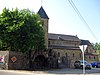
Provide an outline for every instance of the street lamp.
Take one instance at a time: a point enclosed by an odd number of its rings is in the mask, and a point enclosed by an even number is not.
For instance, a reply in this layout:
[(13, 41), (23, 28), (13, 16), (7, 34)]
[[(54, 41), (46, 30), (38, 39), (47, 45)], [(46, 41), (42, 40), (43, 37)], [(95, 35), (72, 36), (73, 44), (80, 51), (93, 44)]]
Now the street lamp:
[(84, 57), (84, 53), (87, 47), (87, 45), (81, 45), (79, 46), (82, 52), (83, 58), (83, 75), (85, 75), (85, 68)]

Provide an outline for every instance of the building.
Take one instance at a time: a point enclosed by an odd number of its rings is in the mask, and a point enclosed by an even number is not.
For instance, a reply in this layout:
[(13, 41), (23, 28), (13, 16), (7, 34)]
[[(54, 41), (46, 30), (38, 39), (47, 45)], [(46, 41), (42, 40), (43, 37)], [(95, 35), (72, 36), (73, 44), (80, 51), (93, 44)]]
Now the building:
[(80, 60), (82, 57), (81, 56), (81, 52), (79, 48), (80, 43), (80, 39), (76, 36), (68, 35), (59, 34), (55, 34), (49, 33), (48, 36), (48, 47), (50, 50), (51, 48), (54, 54), (52, 55), (55, 55), (58, 59), (58, 63), (60, 64), (57, 64), (61, 67), (74, 67), (74, 63), (76, 60)]
[[(87, 40), (81, 40), (76, 36), (70, 35), (58, 34), (48, 33), (48, 26), (49, 28), (48, 24), (49, 25), (48, 23), (49, 19), (46, 13), (43, 8), (44, 7), (41, 7), (38, 13), (40, 16), (43, 22), (45, 33), (46, 45), (49, 50), (51, 50), (51, 55), (49, 56), (51, 60), (49, 61), (52, 61), (52, 65), (50, 66), (55, 66), (55, 64), (61, 67), (75, 67), (73, 66), (75, 61), (78, 60), (82, 60), (82, 52), (79, 47), (79, 45), (86, 45), (88, 46), (85, 52), (85, 59), (90, 62), (94, 61), (98, 61), (98, 56), (97, 54), (93, 54), (94, 49), (93, 48), (91, 43)], [(59, 64), (56, 64), (57, 63)]]
[(100, 50), (96, 50), (95, 53), (98, 54), (98, 59), (100, 63)]
[(81, 40), (80, 46), (81, 45), (87, 45), (87, 47), (85, 51), (85, 60), (87, 60), (89, 62), (98, 61), (98, 55), (92, 45), (89, 41), (90, 40)]
[(42, 6), (41, 6), (38, 12), (39, 16), (40, 15), (43, 25), (42, 23), (45, 33), (45, 43), (47, 49), (48, 47), (48, 26), (49, 18), (45, 11), (44, 10)]
[(76, 36), (69, 35), (55, 34), (48, 33), (48, 26), (49, 28), (48, 24), (49, 18), (44, 10), (42, 6), (41, 6), (40, 10), (38, 12), (39, 16), (40, 15), (43, 25), (45, 33), (45, 40), (47, 48), (47, 49), (51, 50), (51, 54), (48, 55), (49, 58), (50, 56), (50, 60), (48, 61), (52, 61), (51, 64), (52, 64), (51, 67), (54, 67), (56, 65), (60, 66), (73, 67), (73, 62), (74, 64), (75, 60), (77, 60), (81, 59), (80, 55), (81, 57), (81, 52), (79, 48), (80, 42), (79, 38)]
[[(73, 68), (74, 66), (74, 62), (77, 60), (82, 60), (82, 53), (79, 47), (79, 45), (88, 45), (88, 46), (85, 52), (85, 60), (89, 61), (89, 62), (93, 61), (97, 61), (98, 60), (97, 55), (98, 54), (94, 54), (94, 50), (91, 44), (88, 40), (81, 40), (76, 36), (70, 35), (58, 34), (48, 33), (48, 29), (49, 25), (48, 27), (49, 18), (44, 10), (42, 6), (41, 7), (38, 12), (39, 16), (40, 15), (43, 25), (42, 23), (45, 33), (45, 42), (46, 48), (49, 50), (45, 51), (42, 51), (42, 50), (35, 52), (35, 51), (31, 53), (30, 57), (32, 58), (30, 60), (29, 55), (15, 52), (9, 51), (0, 51), (0, 68), (3, 69), (31, 69), (29, 68), (34, 69), (38, 68), (36, 69), (53, 68), (59, 68), (57, 67), (62, 68), (66, 67), (69, 68)], [(31, 64), (28, 62), (31, 61)]]

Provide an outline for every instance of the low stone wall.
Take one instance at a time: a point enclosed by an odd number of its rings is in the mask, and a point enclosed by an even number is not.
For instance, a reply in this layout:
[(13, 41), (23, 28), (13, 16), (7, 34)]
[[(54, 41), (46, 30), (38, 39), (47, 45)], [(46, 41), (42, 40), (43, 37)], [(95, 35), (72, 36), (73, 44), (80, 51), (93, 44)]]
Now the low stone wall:
[(11, 69), (28, 69), (29, 67), (29, 61), (27, 55), (24, 54), (19, 52), (14, 52), (10, 51), (9, 54), (9, 64), (8, 68)]
[(29, 67), (29, 61), (27, 55), (26, 55), (22, 53), (9, 51), (0, 51), (0, 69), (28, 69)]
[(15, 70), (18, 69), (16, 70), (25, 69), (41, 69), (54, 68), (58, 68), (59, 66), (58, 62), (57, 64), (58, 61), (56, 57), (57, 56), (50, 54), (52, 55), (48, 55), (48, 53), (44, 52), (39, 51), (41, 52), (32, 52), (31, 55), (31, 62), (29, 66), (29, 59), (28, 55), (18, 52), (8, 51), (0, 51), (0, 69), (11, 69)]
[(9, 51), (0, 51), (0, 69), (8, 69), (8, 65), (9, 57)]

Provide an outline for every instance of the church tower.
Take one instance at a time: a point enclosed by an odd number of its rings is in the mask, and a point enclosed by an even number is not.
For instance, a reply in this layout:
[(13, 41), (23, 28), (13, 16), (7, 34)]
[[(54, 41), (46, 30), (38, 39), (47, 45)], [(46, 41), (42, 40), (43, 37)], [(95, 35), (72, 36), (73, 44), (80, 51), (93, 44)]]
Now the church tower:
[(40, 15), (43, 25), (43, 26), (45, 33), (45, 43), (47, 50), (48, 48), (48, 24), (49, 18), (44, 10), (42, 6), (41, 6), (38, 12), (39, 16)]

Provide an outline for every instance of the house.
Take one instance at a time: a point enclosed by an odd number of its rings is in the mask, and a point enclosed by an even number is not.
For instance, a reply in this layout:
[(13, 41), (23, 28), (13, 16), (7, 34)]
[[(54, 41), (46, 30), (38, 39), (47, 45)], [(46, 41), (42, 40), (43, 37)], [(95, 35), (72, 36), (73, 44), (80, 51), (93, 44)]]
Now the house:
[(87, 45), (87, 47), (85, 51), (85, 60), (89, 61), (87, 62), (98, 61), (98, 55), (95, 51), (95, 50), (92, 45), (89, 41), (90, 40), (81, 40), (80, 46), (81, 45)]
[(96, 50), (95, 53), (98, 54), (98, 60), (100, 63), (100, 50)]

